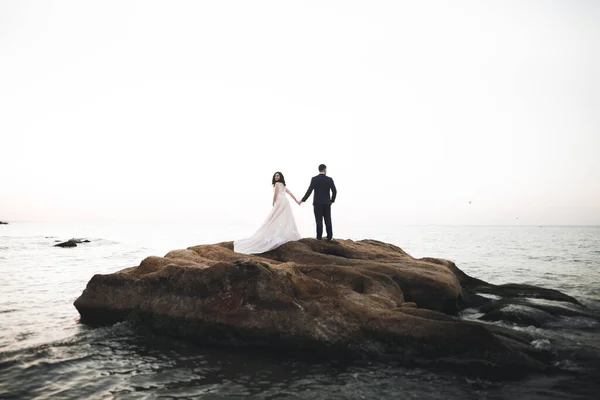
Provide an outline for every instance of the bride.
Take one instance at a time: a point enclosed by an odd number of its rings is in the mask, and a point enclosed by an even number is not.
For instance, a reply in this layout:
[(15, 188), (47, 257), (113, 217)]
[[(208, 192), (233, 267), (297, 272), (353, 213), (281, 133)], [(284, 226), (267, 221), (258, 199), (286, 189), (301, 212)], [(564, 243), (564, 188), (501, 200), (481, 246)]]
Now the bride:
[(301, 204), (287, 188), (285, 182), (284, 176), (281, 172), (277, 172), (273, 175), (272, 182), (274, 194), (273, 199), (273, 206), (265, 221), (259, 229), (251, 236), (245, 239), (234, 241), (233, 245), (235, 252), (247, 254), (260, 254), (274, 249), (287, 242), (298, 240), (302, 238), (297, 229), (290, 203), (286, 196), (286, 193), (290, 195), (297, 204)]

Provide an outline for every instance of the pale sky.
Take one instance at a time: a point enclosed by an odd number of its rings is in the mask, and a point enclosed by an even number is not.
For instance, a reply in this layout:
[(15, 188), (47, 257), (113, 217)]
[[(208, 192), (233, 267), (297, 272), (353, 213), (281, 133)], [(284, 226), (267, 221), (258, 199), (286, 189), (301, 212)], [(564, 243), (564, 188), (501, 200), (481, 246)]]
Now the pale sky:
[[(0, 219), (12, 221), (186, 221), (234, 223), (260, 223), (270, 207), (272, 173), (282, 170), (291, 191), (301, 198), (320, 163), (325, 163), (340, 192), (332, 211), (334, 220), (360, 224), (600, 224), (600, 2), (596, 1), (257, 1), (13, 1), (0, 1)], [(293, 209), (298, 220), (312, 221), (311, 203)]]

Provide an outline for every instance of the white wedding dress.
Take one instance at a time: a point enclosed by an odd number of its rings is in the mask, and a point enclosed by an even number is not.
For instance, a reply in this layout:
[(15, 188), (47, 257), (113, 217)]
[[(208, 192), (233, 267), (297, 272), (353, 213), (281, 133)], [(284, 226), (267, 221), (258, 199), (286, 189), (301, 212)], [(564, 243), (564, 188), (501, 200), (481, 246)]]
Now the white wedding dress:
[(251, 236), (242, 240), (234, 241), (234, 251), (239, 253), (250, 254), (260, 254), (276, 248), (287, 242), (298, 240), (302, 238), (298, 231), (290, 204), (289, 200), (286, 195), (286, 186), (278, 182), (274, 186), (274, 191), (277, 191), (277, 197), (275, 203), (262, 226)]

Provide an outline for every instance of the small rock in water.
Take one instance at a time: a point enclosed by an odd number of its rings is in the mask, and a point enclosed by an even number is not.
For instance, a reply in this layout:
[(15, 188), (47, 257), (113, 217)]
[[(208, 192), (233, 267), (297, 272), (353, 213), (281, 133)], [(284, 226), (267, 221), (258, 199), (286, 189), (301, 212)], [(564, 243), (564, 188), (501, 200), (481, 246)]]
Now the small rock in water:
[(68, 240), (68, 241), (54, 245), (54, 247), (64, 247), (62, 248), (71, 247), (77, 247), (77, 245), (74, 241), (70, 240)]
[(0, 225), (8, 225), (8, 222), (0, 221)]
[(68, 241), (71, 241), (75, 243), (89, 243), (90, 241), (86, 239), (78, 238), (72, 238)]

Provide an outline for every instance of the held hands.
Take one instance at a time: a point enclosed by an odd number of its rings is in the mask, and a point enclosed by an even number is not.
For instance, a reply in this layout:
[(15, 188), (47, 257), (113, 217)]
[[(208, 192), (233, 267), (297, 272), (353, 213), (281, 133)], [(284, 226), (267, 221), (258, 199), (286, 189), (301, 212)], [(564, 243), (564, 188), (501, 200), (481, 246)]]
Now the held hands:
[(299, 206), (303, 203), (300, 201), (296, 201)]

